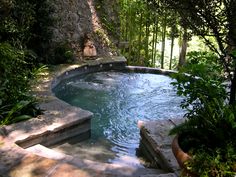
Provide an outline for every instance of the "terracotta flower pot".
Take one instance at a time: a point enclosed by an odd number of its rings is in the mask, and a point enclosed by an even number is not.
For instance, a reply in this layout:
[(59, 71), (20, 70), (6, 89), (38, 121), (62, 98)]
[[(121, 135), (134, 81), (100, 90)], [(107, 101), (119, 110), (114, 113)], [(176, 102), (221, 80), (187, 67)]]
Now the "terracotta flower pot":
[(198, 175), (192, 173), (188, 170), (187, 169), (186, 164), (185, 166), (185, 162), (191, 159), (191, 156), (184, 152), (179, 145), (178, 139), (178, 135), (176, 136), (175, 137), (172, 142), (172, 151), (178, 163), (182, 170), (182, 172), (181, 176), (188, 177), (197, 177)]

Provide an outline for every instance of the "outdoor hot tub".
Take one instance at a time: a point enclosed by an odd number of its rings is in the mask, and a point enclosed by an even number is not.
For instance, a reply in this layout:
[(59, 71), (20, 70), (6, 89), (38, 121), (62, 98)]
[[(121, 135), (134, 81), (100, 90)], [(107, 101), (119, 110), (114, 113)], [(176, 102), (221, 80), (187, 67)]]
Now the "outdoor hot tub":
[(55, 145), (49, 146), (54, 150), (81, 158), (105, 163), (118, 164), (143, 168), (150, 165), (140, 156), (139, 147), (140, 137), (139, 130), (137, 126), (138, 121), (149, 121), (183, 117), (184, 112), (179, 106), (183, 98), (176, 95), (176, 91), (170, 83), (174, 81), (168, 76), (173, 72), (164, 70), (142, 67), (136, 67), (126, 66), (121, 63), (116, 64), (112, 63), (106, 63), (97, 65), (91, 67), (85, 66), (76, 69), (72, 74), (68, 73), (64, 74), (64, 78), (59, 81), (53, 88), (53, 92), (55, 96), (73, 106), (79, 107), (85, 110), (91, 111), (94, 115), (91, 121), (91, 135), (89, 139), (81, 141), (80, 136), (72, 137)]
[[(171, 143), (172, 137), (168, 136), (169, 129), (184, 120), (182, 118), (184, 111), (178, 107), (182, 98), (176, 95), (176, 91), (171, 84), (173, 80), (168, 76), (174, 71), (169, 71), (152, 68), (130, 66), (126, 66), (126, 60), (122, 57), (110, 57), (108, 58), (100, 58), (80, 64), (57, 66), (43, 76), (41, 80), (33, 88), (34, 94), (39, 98), (39, 107), (43, 110), (43, 114), (29, 120), (1, 127), (0, 130), (0, 140), (2, 140), (2, 157), (0, 161), (7, 170), (15, 169), (14, 173), (32, 173), (38, 168), (38, 162), (29, 160), (32, 158), (40, 159), (46, 164), (51, 164), (50, 169), (56, 172), (58, 168), (66, 167), (70, 168), (70, 173), (76, 173), (79, 177), (81, 173), (85, 173), (89, 176), (139, 176), (165, 174), (175, 177), (178, 176), (178, 172), (179, 168), (171, 152)], [(43, 174), (52, 173), (46, 169), (40, 169)], [(152, 161), (147, 161), (143, 158), (142, 153)], [(28, 162), (20, 165), (15, 162)], [(9, 159), (9, 154), (15, 154)], [(28, 168), (27, 172), (23, 170)], [(137, 128), (138, 123), (140, 130)]]

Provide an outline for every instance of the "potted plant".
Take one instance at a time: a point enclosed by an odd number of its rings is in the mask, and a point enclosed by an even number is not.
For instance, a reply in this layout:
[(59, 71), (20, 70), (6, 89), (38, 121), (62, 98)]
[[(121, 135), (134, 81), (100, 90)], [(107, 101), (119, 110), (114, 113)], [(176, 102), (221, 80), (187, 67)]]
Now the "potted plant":
[[(182, 124), (178, 125), (171, 130), (169, 134), (177, 134), (173, 142), (172, 147), (175, 156), (181, 158), (177, 160), (183, 169), (183, 176), (236, 176), (236, 106), (233, 104), (228, 104), (226, 88), (222, 83), (224, 79), (220, 65), (216, 61), (214, 55), (204, 52), (193, 52), (189, 54), (189, 62), (179, 71), (181, 72), (172, 76), (177, 80), (173, 84), (176, 86), (178, 94), (185, 96), (181, 105), (186, 111), (185, 118), (187, 119)], [(187, 72), (191, 74), (183, 74)]]

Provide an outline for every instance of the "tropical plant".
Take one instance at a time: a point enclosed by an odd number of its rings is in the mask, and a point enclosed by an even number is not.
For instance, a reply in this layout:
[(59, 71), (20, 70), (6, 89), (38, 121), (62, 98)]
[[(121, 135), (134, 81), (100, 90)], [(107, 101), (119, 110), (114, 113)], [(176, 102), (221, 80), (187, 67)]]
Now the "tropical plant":
[(0, 124), (8, 124), (28, 119), (40, 113), (40, 111), (36, 106), (36, 100), (30, 95), (30, 86), (31, 80), (35, 79), (36, 74), (42, 69), (40, 62), (45, 61), (41, 59), (42, 57), (46, 58), (45, 52), (48, 47), (51, 37), (51, 33), (48, 27), (51, 25), (52, 19), (50, 16), (51, 7), (47, 0), (1, 0), (0, 7), (0, 21), (1, 19), (0, 28), (0, 82)]
[(40, 114), (40, 110), (36, 108), (36, 103), (37, 103), (35, 99), (31, 99), (30, 101), (29, 99), (26, 101), (21, 101), (14, 104), (4, 105), (5, 106), (0, 105), (0, 125), (5, 125), (14, 123), (22, 121), (27, 120)]
[(57, 46), (54, 51), (54, 55), (51, 60), (48, 61), (52, 64), (72, 63), (70, 62), (74, 61), (74, 55), (72, 49), (69, 44), (70, 43), (65, 42), (63, 43), (58, 43)]
[[(188, 54), (188, 61), (185, 66), (181, 69), (179, 73), (173, 75), (177, 82), (173, 82), (177, 89), (177, 93), (184, 96), (184, 100), (181, 104), (182, 108), (186, 109), (187, 113), (185, 115), (186, 120), (182, 124), (178, 125), (170, 131), (170, 134), (179, 134), (179, 142), (182, 149), (187, 152), (193, 155), (193, 159), (187, 162), (187, 166), (190, 171), (201, 176), (207, 175), (212, 176), (228, 176), (225, 174), (235, 174), (234, 169), (235, 157), (236, 155), (234, 150), (229, 157), (228, 154), (230, 149), (225, 149), (225, 147), (236, 147), (236, 141), (234, 138), (236, 135), (236, 105), (232, 105), (228, 104), (226, 87), (224, 81), (225, 81), (221, 66), (217, 61), (217, 56), (211, 53), (203, 52), (192, 52)], [(203, 158), (203, 154), (206, 158), (202, 164), (198, 161)], [(209, 164), (215, 165), (210, 168)], [(215, 175), (211, 175), (214, 171)]]
[(223, 148), (217, 148), (216, 150), (209, 153), (209, 151), (207, 152), (203, 149), (198, 149), (198, 151), (194, 153), (191, 160), (187, 162), (186, 163), (188, 170), (189, 170), (195, 174), (202, 174), (199, 176), (204, 177), (215, 176), (230, 177), (234, 177), (235, 175), (236, 167), (235, 163), (236, 159), (235, 145), (234, 147), (232, 144), (226, 144), (228, 145)]
[(35, 105), (36, 102), (29, 93), (30, 87), (29, 80), (34, 76), (33, 72), (29, 68), (28, 63), (24, 60), (28, 53), (21, 50), (17, 49), (7, 43), (0, 43), (0, 73), (1, 71), (0, 80), (0, 124), (7, 124), (16, 122), (27, 119), (40, 113), (40, 110), (37, 109)]
[(223, 83), (225, 80), (222, 70), (222, 66), (217, 62), (217, 56), (212, 53), (206, 52), (200, 52), (192, 51), (187, 56), (187, 62), (184, 67), (181, 68), (178, 73), (171, 75), (178, 81), (171, 83), (177, 87), (177, 94), (185, 96), (181, 106), (185, 109), (199, 103), (202, 104), (206, 100), (212, 100), (215, 98), (222, 99), (226, 99), (227, 95), (225, 86)]
[[(33, 0), (2, 0), (1, 2), (0, 21), (1, 19), (0, 28), (0, 42), (8, 42), (13, 46), (19, 49), (24, 49), (33, 50), (38, 56), (42, 57), (46, 55), (46, 49), (48, 51), (49, 42), (51, 38), (52, 33), (50, 27), (53, 21), (50, 15), (51, 10), (52, 12), (52, 7), (47, 0), (41, 0), (37, 1)], [(36, 59), (34, 62), (38, 62)]]
[(228, 144), (232, 144), (235, 148), (236, 142), (233, 138), (236, 134), (236, 107), (231, 105), (224, 105), (222, 100), (219, 100), (215, 98), (212, 100), (205, 100), (202, 98), (203, 103), (195, 103), (190, 111), (185, 116), (189, 119), (185, 122), (177, 126), (171, 130), (171, 133), (178, 133), (180, 137), (180, 141), (182, 146), (185, 150), (190, 150), (191, 147), (195, 151), (200, 148), (204, 149), (206, 152), (216, 150), (216, 148), (220, 148), (224, 149)]

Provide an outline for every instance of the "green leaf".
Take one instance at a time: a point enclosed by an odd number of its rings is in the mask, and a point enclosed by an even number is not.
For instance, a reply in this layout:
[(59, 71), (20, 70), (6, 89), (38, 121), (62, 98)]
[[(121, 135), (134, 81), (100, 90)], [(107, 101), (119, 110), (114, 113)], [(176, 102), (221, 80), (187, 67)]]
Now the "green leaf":
[(12, 122), (14, 123), (22, 121), (27, 120), (32, 118), (32, 116), (28, 115), (20, 115), (22, 116), (15, 117)]
[(25, 107), (31, 102), (29, 101), (21, 101), (18, 103), (11, 109), (6, 117), (6, 120), (7, 122), (10, 121), (11, 118), (13, 118), (13, 115), (21, 110)]
[(236, 50), (233, 50), (232, 53), (233, 57), (236, 58)]

